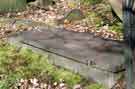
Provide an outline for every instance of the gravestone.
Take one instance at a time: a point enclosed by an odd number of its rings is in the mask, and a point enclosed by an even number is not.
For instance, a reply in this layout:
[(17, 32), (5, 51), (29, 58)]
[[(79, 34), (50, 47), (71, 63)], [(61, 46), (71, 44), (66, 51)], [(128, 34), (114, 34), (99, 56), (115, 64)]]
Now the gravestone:
[(64, 68), (72, 70), (74, 72), (78, 73), (88, 79), (92, 79), (94, 81), (102, 84), (106, 86), (108, 88), (107, 89), (112, 87), (116, 82), (118, 78), (119, 73), (122, 73), (124, 69), (123, 65), (124, 61), (123, 54), (123, 48), (124, 46), (122, 42), (107, 40), (100, 38), (96, 37), (93, 35), (89, 33), (81, 33), (69, 31), (63, 29), (57, 28), (52, 28), (42, 27), (38, 30), (26, 31), (20, 32), (16, 34), (11, 35), (8, 39), (10, 43), (18, 44), (18, 46), (25, 46), (34, 50), (35, 51), (44, 55), (45, 54), (49, 55), (49, 62), (58, 66), (64, 67)]

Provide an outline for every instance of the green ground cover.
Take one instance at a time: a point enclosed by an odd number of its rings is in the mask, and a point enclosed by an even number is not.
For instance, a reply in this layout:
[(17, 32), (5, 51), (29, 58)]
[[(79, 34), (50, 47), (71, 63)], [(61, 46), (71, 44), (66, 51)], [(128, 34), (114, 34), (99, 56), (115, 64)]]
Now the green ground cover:
[(35, 77), (41, 81), (47, 82), (49, 81), (53, 83), (53, 82), (57, 82), (61, 79), (65, 81), (68, 84), (69, 88), (69, 89), (75, 85), (77, 84), (81, 84), (85, 86), (86, 89), (104, 89), (101, 85), (95, 84), (90, 84), (79, 75), (71, 72), (62, 68), (59, 68), (51, 64), (49, 64), (48, 60), (48, 56), (43, 56), (39, 54), (32, 52), (32, 50), (25, 48), (18, 49), (16, 46), (11, 45), (6, 42), (2, 41), (0, 41), (0, 89), (14, 89), (13, 87), (18, 80), (22, 79), (33, 78)]
[[(85, 88), (83, 89), (106, 89), (101, 86), (103, 85), (90, 83), (80, 76), (80, 75), (72, 73), (71, 71), (66, 70), (62, 68), (59, 68), (53, 65), (48, 62), (48, 55), (44, 56), (41, 55), (36, 53), (32, 52), (32, 50), (25, 48), (18, 49), (16, 46), (11, 45), (4, 41), (0, 41), (0, 89), (13, 89), (14, 86), (18, 80), (23, 79), (36, 78), (43, 82), (52, 82), (50, 83), (59, 82), (60, 79), (64, 80), (68, 85), (69, 89), (74, 86), (74, 85), (79, 84), (83, 85)], [(88, 21), (91, 25), (91, 19), (93, 20), (97, 30), (104, 25), (107, 24), (109, 25), (109, 29), (108, 30), (114, 31), (120, 33), (122, 33), (122, 26), (121, 22), (116, 20), (115, 22), (111, 21), (114, 19), (108, 19), (107, 16), (104, 16), (109, 12), (111, 12), (111, 8), (106, 6), (106, 4), (101, 4), (101, 8), (100, 5), (101, 1), (104, 1), (102, 0), (82, 0), (84, 4), (88, 5), (95, 5), (95, 7), (97, 10), (95, 9), (95, 11), (91, 10), (86, 14), (86, 18), (88, 18)], [(94, 4), (100, 4), (97, 6)], [(109, 17), (111, 17), (111, 14), (109, 14)], [(72, 4), (70, 5), (73, 7), (74, 7)], [(99, 13), (99, 11), (100, 7), (101, 9)], [(102, 18), (105, 17), (107, 18)]]

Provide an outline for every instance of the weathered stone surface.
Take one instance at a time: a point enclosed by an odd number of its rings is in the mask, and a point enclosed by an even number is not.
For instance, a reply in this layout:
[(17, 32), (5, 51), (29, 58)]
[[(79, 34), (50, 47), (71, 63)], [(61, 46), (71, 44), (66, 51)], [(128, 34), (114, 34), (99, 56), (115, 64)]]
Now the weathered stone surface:
[(112, 41), (108, 41), (100, 38), (95, 37), (91, 34), (87, 33), (80, 33), (69, 31), (68, 31), (61, 29), (45, 29), (43, 28), (39, 30), (41, 31), (29, 31), (23, 32), (18, 35), (22, 40), (20, 41), (23, 42), (25, 44), (27, 44), (41, 49), (46, 50), (53, 53), (75, 61), (86, 65), (90, 65), (97, 68), (98, 69), (107, 71), (112, 72), (117, 72), (121, 66), (124, 62), (123, 53), (123, 47), (121, 43)]
[(75, 72), (80, 74), (88, 79), (91, 79), (97, 82), (101, 83), (107, 87), (108, 87), (108, 89), (112, 87), (115, 83), (118, 78), (116, 73), (113, 72), (117, 72), (120, 66), (124, 63), (124, 59), (122, 54), (123, 52), (123, 44), (120, 42), (110, 41), (95, 37), (91, 34), (87, 33), (80, 33), (69, 31), (63, 29), (45, 28), (40, 28), (40, 30), (26, 31), (15, 34), (9, 37), (9, 42), (12, 43), (17, 43), (18, 46), (28, 46), (26, 47), (31, 48), (35, 51), (42, 54), (47, 54), (49, 58), (50, 63), (69, 69)]
[(63, 67), (72, 71), (76, 73), (78, 73), (83, 76), (87, 79), (91, 81), (100, 83), (102, 84), (109, 89), (115, 84), (118, 78), (117, 76), (119, 75), (112, 73), (106, 71), (100, 70), (90, 66), (91, 65), (86, 65), (82, 63), (77, 62), (73, 60), (71, 60), (62, 56), (58, 55), (54, 53), (52, 53), (46, 50), (46, 52), (44, 49), (40, 49), (31, 45), (24, 44), (18, 41), (22, 39), (18, 37), (17, 39), (15, 38), (10, 37), (12, 38), (9, 39), (10, 43), (15, 44), (19, 47), (24, 47), (32, 49), (33, 51), (41, 54), (46, 56), (47, 54), (48, 56), (48, 58), (50, 63), (58, 66)]

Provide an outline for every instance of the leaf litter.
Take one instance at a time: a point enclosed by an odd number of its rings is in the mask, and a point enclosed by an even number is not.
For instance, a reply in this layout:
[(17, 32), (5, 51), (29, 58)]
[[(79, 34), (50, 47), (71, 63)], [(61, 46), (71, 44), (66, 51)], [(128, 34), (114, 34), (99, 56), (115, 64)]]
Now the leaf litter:
[[(55, 5), (51, 6), (48, 6), (48, 9), (39, 8), (39, 7), (31, 5), (28, 5), (25, 11), (19, 12), (9, 13), (5, 13), (0, 15), (2, 17), (15, 18), (33, 20), (31, 21), (39, 22), (50, 25), (51, 26), (58, 27), (62, 27), (67, 29), (65, 30), (69, 30), (77, 32), (87, 32), (94, 33), (94, 35), (105, 38), (105, 39), (118, 40), (123, 40), (123, 34), (115, 31), (113, 31), (110, 29), (113, 25), (117, 27), (117, 26), (120, 27), (119, 25), (115, 25), (116, 22), (117, 24), (117, 20), (113, 15), (111, 11), (111, 7), (110, 6), (107, 2), (103, 1), (104, 2), (94, 5), (89, 6), (81, 5), (76, 6), (78, 7), (74, 7), (70, 5), (69, 5), (67, 0), (58, 0)], [(0, 26), (1, 28), (1, 33), (0, 33), (2, 37), (6, 34), (11, 33), (9, 32), (15, 31), (26, 30), (30, 27), (31, 28), (30, 26), (20, 26), (20, 29), (18, 26), (18, 28), (14, 26), (9, 30), (9, 26)], [(73, 18), (75, 17), (70, 16), (68, 17), (73, 19), (73, 21), (68, 21), (70, 20), (65, 18), (65, 17), (68, 13), (70, 15), (69, 11), (75, 10), (73, 9), (78, 9), (84, 14), (85, 18), (77, 20)], [(58, 20), (61, 19), (63, 20), (61, 24), (58, 24)], [(77, 14), (77, 16), (81, 13), (76, 13), (75, 12), (75, 16)], [(108, 27), (105, 29), (103, 28)], [(95, 14), (94, 16), (92, 15)], [(13, 28), (14, 30), (11, 29)]]
[[(93, 35), (104, 38), (104, 39), (119, 40), (123, 40), (123, 38), (122, 33), (119, 33), (115, 31), (110, 30), (110, 27), (114, 26), (112, 25), (120, 26), (115, 24), (116, 22), (117, 24), (117, 19), (113, 16), (110, 10), (110, 7), (107, 2), (105, 2), (98, 4), (90, 6), (86, 6), (80, 5), (76, 8), (79, 9), (85, 16), (86, 17), (80, 20), (72, 21), (68, 21), (68, 19), (64, 19), (65, 15), (65, 13), (69, 12), (74, 9), (75, 9), (73, 5), (72, 6), (68, 4), (69, 3), (64, 0), (58, 0), (55, 5), (51, 6), (49, 6), (47, 10), (42, 8), (38, 8), (37, 6), (32, 6), (28, 5), (26, 10), (21, 12), (5, 13), (0, 14), (0, 16), (1, 18), (6, 17), (4, 18), (9, 18), (13, 19), (14, 18), (23, 19), (27, 19), (35, 22), (39, 22), (53, 26), (66, 28), (66, 30), (68, 30), (78, 32), (88, 32), (93, 33)], [(39, 82), (40, 80), (36, 78), (31, 78), (29, 79), (21, 79), (14, 85), (14, 89), (68, 89), (68, 87), (64, 80), (57, 82), (50, 83), (46, 82)], [(39, 27), (37, 26), (32, 26), (20, 25), (16, 25), (16, 22), (13, 22), (9, 23), (0, 24), (0, 38), (4, 38), (9, 34), (20, 31), (37, 29)], [(82, 89), (82, 87), (80, 84), (76, 84), (73, 88), (74, 89)], [(61, 19), (63, 19), (63, 23), (58, 24), (58, 20)], [(97, 19), (102, 19), (100, 20), (96, 22)]]

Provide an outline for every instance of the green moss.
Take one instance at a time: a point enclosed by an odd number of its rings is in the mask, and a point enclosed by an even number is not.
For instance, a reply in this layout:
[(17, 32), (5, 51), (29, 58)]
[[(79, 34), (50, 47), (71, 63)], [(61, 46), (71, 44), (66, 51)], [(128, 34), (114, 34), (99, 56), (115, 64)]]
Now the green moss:
[(92, 12), (88, 12), (86, 15), (86, 19), (87, 19), (89, 24), (92, 25), (96, 25), (94, 26), (99, 27), (104, 23), (102, 19), (103, 18), (100, 18), (97, 14), (97, 13), (90, 11)]
[(26, 3), (26, 0), (1, 0), (0, 5), (0, 11), (5, 11), (3, 12), (7, 11), (5, 12), (10, 11), (16, 11), (25, 7)]
[[(56, 81), (60, 79), (61, 79), (65, 80), (65, 82), (72, 86), (76, 84), (81, 82), (82, 78), (78, 75), (74, 75), (72, 72), (66, 71), (63, 69), (59, 69), (61, 70), (57, 70), (57, 71), (53, 73), (53, 76), (57, 76), (55, 77), (54, 77)], [(72, 80), (72, 81), (71, 82), (71, 80)]]
[[(1, 75), (3, 76), (0, 80), (0, 89), (10, 89), (18, 80), (23, 79), (31, 78), (35, 77), (42, 81), (48, 81), (48, 80), (52, 82), (59, 82), (60, 80), (61, 79), (65, 81), (68, 85), (70, 88), (79, 83), (80, 85), (80, 83), (84, 85), (89, 85), (89, 83), (84, 80), (81, 76), (70, 71), (66, 70), (62, 68), (59, 68), (49, 63), (48, 59), (48, 55), (43, 56), (37, 53), (32, 52), (32, 50), (31, 49), (23, 48), (19, 49), (15, 46), (9, 44), (3, 41), (0, 41), (0, 77)], [(96, 85), (91, 85), (93, 86), (89, 86), (85, 89), (98, 89)]]
[(110, 30), (120, 33), (123, 33), (123, 29), (122, 24), (121, 22), (118, 22), (116, 23), (111, 26), (110, 25)]
[(72, 86), (76, 84), (81, 82), (82, 80), (81, 76), (75, 74), (69, 71), (65, 70), (62, 68), (58, 68), (52, 65), (48, 62), (48, 55), (44, 56), (41, 55), (36, 53), (32, 52), (32, 50), (26, 48), (22, 48), (19, 50), (14, 46), (7, 44), (5, 44), (1, 42), (0, 49), (0, 75), (4, 75), (5, 76), (4, 78), (0, 80), (0, 89), (8, 89), (18, 80), (22, 78), (29, 78), (36, 77), (40, 79), (54, 81), (59, 81), (59, 79), (64, 79), (66, 83), (70, 86)]

